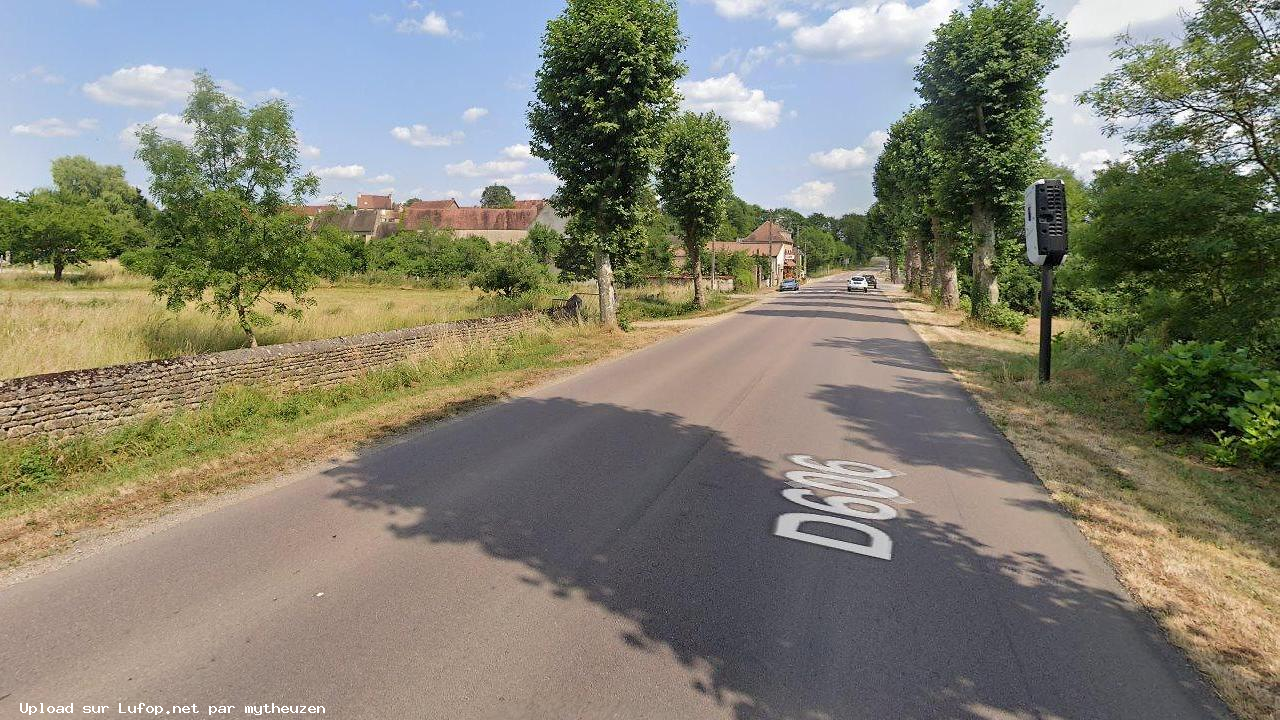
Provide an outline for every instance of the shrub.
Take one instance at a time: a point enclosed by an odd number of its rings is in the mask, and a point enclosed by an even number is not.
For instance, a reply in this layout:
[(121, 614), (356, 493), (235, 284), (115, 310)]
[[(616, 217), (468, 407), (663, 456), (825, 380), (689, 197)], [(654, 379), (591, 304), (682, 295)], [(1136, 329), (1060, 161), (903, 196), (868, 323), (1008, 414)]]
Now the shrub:
[(978, 321), (988, 326), (1021, 334), (1026, 328), (1027, 316), (1005, 305), (993, 305), (988, 303), (983, 305), (977, 318)]
[(511, 297), (540, 290), (550, 282), (549, 271), (529, 251), (520, 246), (508, 244), (495, 248), (477, 272), (470, 276), (470, 286), (489, 292), (495, 292), (505, 297)]
[(1235, 437), (1229, 437), (1224, 434), (1218, 434), (1219, 443), (1225, 448), (1237, 449), (1256, 462), (1268, 466), (1280, 466), (1280, 373), (1270, 373), (1262, 377), (1252, 379), (1256, 389), (1245, 390), (1239, 404), (1226, 410), (1226, 414), (1231, 427), (1240, 433)]
[(1224, 342), (1203, 343), (1193, 342), (1176, 342), (1162, 352), (1147, 345), (1134, 345), (1130, 348), (1139, 356), (1132, 379), (1139, 387), (1139, 395), (1147, 422), (1153, 427), (1173, 432), (1183, 432), (1195, 430), (1223, 430), (1228, 426), (1227, 409), (1240, 403), (1251, 382), (1261, 373), (1244, 350), (1228, 351)]

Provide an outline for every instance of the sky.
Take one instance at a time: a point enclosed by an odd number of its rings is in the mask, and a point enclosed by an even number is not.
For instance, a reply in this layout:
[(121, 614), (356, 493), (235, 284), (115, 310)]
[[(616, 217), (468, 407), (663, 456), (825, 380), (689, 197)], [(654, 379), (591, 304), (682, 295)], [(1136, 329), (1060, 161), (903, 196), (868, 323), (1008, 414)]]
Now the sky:
[[(454, 197), (462, 204), (477, 204), (481, 188), (493, 181), (508, 185), (519, 198), (548, 197), (557, 185), (545, 164), (529, 155), (525, 120), (545, 22), (564, 7), (557, 0), (333, 0), (325, 3), (273, 0), (174, 3), (169, 0), (3, 0), (7, 20), (0, 53), (0, 196), (50, 184), (49, 163), (59, 155), (84, 154), (101, 163), (124, 165), (128, 181), (146, 189), (147, 173), (133, 157), (137, 124), (149, 122), (171, 137), (190, 137), (180, 117), (194, 72), (203, 69), (247, 105), (282, 97), (293, 107), (303, 165), (322, 178), (318, 202), (335, 194), (352, 203), (358, 193), (392, 193), (397, 199)], [(686, 109), (718, 111), (731, 121), (736, 193), (751, 203), (834, 215), (865, 211), (873, 199), (870, 174), (889, 125), (917, 100), (912, 69), (933, 29), (963, 3), (959, 0), (679, 0), (680, 22), (689, 43), (683, 57), (690, 70), (680, 86)], [(1045, 10), (1068, 23), (1072, 49), (1047, 82), (1046, 109), (1054, 123), (1046, 154), (1088, 179), (1100, 164), (1125, 152), (1120, 139), (1103, 137), (1098, 119), (1072, 100), (1110, 69), (1115, 34), (1128, 31), (1137, 39), (1177, 34), (1180, 12), (1194, 10), (1195, 0), (1045, 0)]]

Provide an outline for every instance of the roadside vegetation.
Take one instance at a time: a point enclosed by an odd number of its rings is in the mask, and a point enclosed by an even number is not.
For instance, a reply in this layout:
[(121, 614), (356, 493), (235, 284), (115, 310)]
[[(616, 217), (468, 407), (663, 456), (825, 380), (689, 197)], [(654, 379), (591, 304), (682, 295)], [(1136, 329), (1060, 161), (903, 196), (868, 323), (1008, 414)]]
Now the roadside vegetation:
[[(904, 312), (940, 358), (970, 389), (1085, 532), (1109, 557), (1127, 586), (1243, 718), (1275, 718), (1280, 712), (1280, 215), (1280, 88), (1276, 85), (1280, 9), (1239, 0), (1207, 0), (1186, 17), (1178, 40), (1140, 43), (1118, 38), (1115, 69), (1077, 99), (1105, 119), (1107, 132), (1124, 136), (1132, 152), (1086, 181), (1044, 158), (1043, 79), (1062, 52), (1062, 26), (1030, 0), (1001, 0), (974, 6), (940, 26), (916, 70), (923, 102), (894, 124), (875, 170), (876, 202), (868, 213), (869, 230), (894, 265), (904, 265)], [(1039, 306), (1039, 271), (1024, 260), (1020, 191), (1040, 176), (1065, 180), (1069, 208), (1070, 254), (1057, 275), (1052, 383), (1037, 383), (1037, 343), (1024, 330)], [(1036, 57), (1036, 63), (1006, 61), (1010, 57)]]

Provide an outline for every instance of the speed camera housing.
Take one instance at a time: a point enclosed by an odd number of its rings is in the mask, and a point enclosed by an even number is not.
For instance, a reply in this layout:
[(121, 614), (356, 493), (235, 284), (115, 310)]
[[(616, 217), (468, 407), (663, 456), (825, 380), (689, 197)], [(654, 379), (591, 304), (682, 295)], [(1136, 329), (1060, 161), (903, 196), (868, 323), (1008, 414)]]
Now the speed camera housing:
[(1025, 216), (1026, 252), (1028, 260), (1036, 266), (1056, 266), (1061, 264), (1068, 250), (1067, 206), (1064, 182), (1057, 179), (1040, 179), (1027, 188), (1025, 194)]

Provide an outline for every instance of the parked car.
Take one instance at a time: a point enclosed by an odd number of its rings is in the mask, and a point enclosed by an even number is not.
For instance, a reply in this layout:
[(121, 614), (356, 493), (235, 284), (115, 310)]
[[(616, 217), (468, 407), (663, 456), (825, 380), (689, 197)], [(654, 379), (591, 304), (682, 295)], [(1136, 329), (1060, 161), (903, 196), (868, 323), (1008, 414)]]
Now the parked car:
[(870, 288), (878, 289), (877, 281), (874, 274), (866, 274), (862, 276), (867, 282)]
[(855, 292), (859, 291), (865, 293), (869, 292), (869, 287), (866, 279), (862, 276), (854, 276), (849, 279), (847, 286), (847, 292)]
[(789, 278), (781, 281), (778, 288), (778, 292), (787, 291), (799, 291), (799, 283), (797, 279)]

